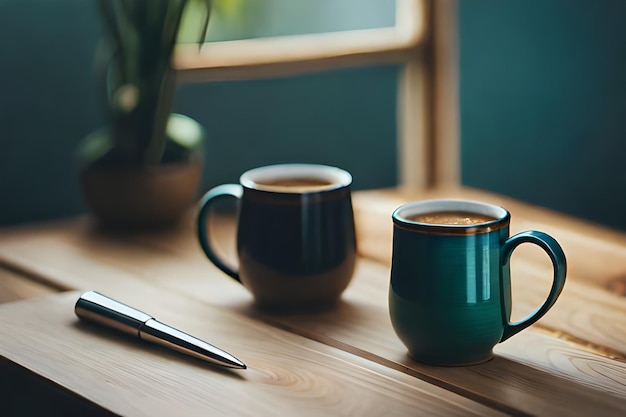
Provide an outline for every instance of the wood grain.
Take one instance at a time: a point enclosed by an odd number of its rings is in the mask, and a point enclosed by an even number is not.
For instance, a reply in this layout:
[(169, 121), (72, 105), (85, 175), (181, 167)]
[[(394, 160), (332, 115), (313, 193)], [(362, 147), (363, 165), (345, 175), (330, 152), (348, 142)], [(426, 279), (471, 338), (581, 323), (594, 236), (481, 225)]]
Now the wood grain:
[(0, 267), (0, 304), (4, 303), (56, 293), (56, 289), (28, 278), (17, 272), (4, 268)]
[[(316, 339), (325, 339), (328, 344), (341, 343), (347, 350), (358, 349), (363, 356), (378, 360), (389, 366), (406, 367), (409, 373), (432, 381), (474, 399), (478, 396), (484, 403), (499, 404), (507, 413), (515, 410), (534, 415), (558, 415), (563, 412), (562, 405), (569, 402), (573, 409), (567, 413), (587, 415), (592, 403), (601, 408), (608, 415), (619, 415), (626, 405), (626, 363), (609, 359), (577, 345), (531, 330), (523, 332), (506, 342), (496, 347), (496, 359), (483, 365), (464, 368), (448, 368), (432, 367), (418, 364), (408, 358), (404, 347), (395, 337), (388, 316), (386, 302), (387, 281), (381, 278), (388, 271), (380, 265), (362, 259), (357, 279), (344, 298), (345, 303), (337, 310), (321, 315), (270, 319), (281, 323), (286, 327)], [(604, 397), (604, 392), (610, 392), (614, 397)]]
[[(429, 192), (413, 196), (414, 198), (459, 197), (492, 202), (509, 208), (513, 214), (512, 233), (528, 229), (537, 229), (549, 232), (561, 242), (568, 259), (568, 282), (557, 304), (540, 322), (541, 327), (560, 333), (565, 338), (577, 340), (589, 347), (596, 347), (607, 356), (624, 359), (626, 354), (626, 300), (621, 293), (615, 291), (609, 286), (615, 276), (619, 266), (619, 256), (625, 257), (622, 266), (626, 272), (626, 240), (621, 234), (548, 211), (487, 193), (464, 189), (453, 191)], [(394, 209), (410, 199), (396, 193), (357, 192), (354, 199), (356, 214), (359, 251), (363, 256), (380, 261), (388, 266), (390, 262), (392, 229), (390, 214)], [(550, 288), (552, 266), (545, 253), (534, 245), (521, 245), (512, 256), (513, 320), (520, 320), (535, 310), (546, 298)], [(204, 259), (193, 236), (194, 231), (188, 226), (165, 236), (155, 235), (138, 237), (140, 242), (181, 256)], [(218, 241), (225, 252), (234, 252), (234, 223), (224, 218), (221, 223), (214, 224), (213, 229), (218, 231)], [(595, 267), (593, 280), (588, 273), (590, 267), (584, 262), (587, 258)], [(576, 235), (572, 230), (581, 232)], [(605, 242), (599, 246), (598, 241)]]
[(237, 354), (250, 368), (245, 371), (230, 371), (208, 365), (106, 330), (80, 323), (72, 312), (79, 293), (74, 292), (0, 307), (0, 328), (4, 334), (13, 335), (0, 346), (0, 355), (27, 368), (36, 369), (38, 374), (114, 414), (129, 416), (216, 415), (264, 416), (287, 415), (317, 416), (322, 415), (404, 415), (422, 414), (446, 416), (459, 415), (498, 415), (494, 411), (445, 390), (396, 371), (302, 337), (180, 297), (173, 296), (147, 299), (139, 293), (129, 294), (123, 300), (147, 311), (161, 311), (159, 319), (170, 323), (183, 322), (185, 330)]
[[(191, 235), (183, 230), (173, 233), (136, 236), (105, 236), (94, 233), (87, 222), (78, 222), (68, 234), (66, 225), (55, 232), (51, 230), (44, 234), (25, 233), (23, 241), (13, 235), (10, 247), (0, 247), (0, 254), (16, 262), (29, 265), (36, 274), (55, 276), (69, 286), (86, 289), (97, 289), (113, 294), (144, 293), (147, 298), (162, 298), (161, 288), (169, 294), (183, 294), (185, 299), (195, 299), (327, 344), (428, 381), (506, 412), (548, 415), (557, 415), (567, 401), (576, 405), (574, 414), (584, 415), (589, 406), (596, 407), (606, 415), (618, 415), (625, 396), (624, 381), (617, 377), (626, 371), (624, 363), (603, 356), (596, 351), (540, 332), (526, 331), (497, 347), (497, 360), (475, 367), (454, 369), (429, 367), (417, 364), (406, 357), (405, 350), (393, 333), (389, 322), (386, 303), (388, 266), (365, 259), (361, 260), (354, 280), (337, 309), (313, 316), (279, 317), (260, 314), (252, 306), (251, 298), (245, 289), (216, 270), (201, 254)], [(613, 310), (610, 303), (605, 303), (601, 292), (600, 299), (580, 304), (580, 300), (574, 299), (570, 306), (591, 305), (593, 309), (575, 309), (577, 316), (569, 319), (584, 329), (580, 317), (596, 322), (596, 309), (600, 311), (599, 321), (609, 325), (594, 331), (605, 338), (623, 338), (623, 332), (614, 318), (623, 312), (623, 305), (617, 299)], [(553, 314), (571, 295), (566, 292), (549, 315)], [(590, 295), (583, 283), (573, 294)], [(494, 375), (506, 375), (507, 384), (503, 385)], [(173, 236), (182, 233), (178, 239)]]
[[(174, 231), (137, 235), (108, 235), (100, 233), (85, 219), (54, 225), (3, 231), (0, 235), (0, 261), (70, 288), (95, 289), (114, 295), (143, 294), (143, 298), (165, 301), (171, 297), (217, 307), (223, 311), (296, 334), (402, 372), (508, 413), (539, 415), (557, 415), (562, 414), (587, 415), (592, 408), (602, 415), (619, 415), (626, 406), (626, 365), (623, 360), (626, 349), (625, 309), (623, 297), (606, 289), (603, 275), (615, 270), (612, 256), (623, 253), (626, 243), (623, 235), (502, 197), (469, 189), (421, 194), (382, 192), (354, 193), (360, 252), (369, 257), (360, 259), (354, 280), (336, 309), (315, 315), (285, 316), (264, 315), (253, 308), (251, 297), (243, 287), (220, 272), (205, 259), (195, 239), (192, 222)], [(386, 297), (388, 284), (392, 209), (411, 198), (429, 198), (434, 196), (460, 197), (491, 201), (506, 206), (513, 214), (513, 229), (535, 228), (550, 232), (563, 244), (570, 261), (568, 280), (564, 292), (553, 309), (533, 329), (522, 332), (496, 348), (497, 359), (482, 365), (464, 368), (440, 368), (421, 365), (409, 360), (389, 322)], [(549, 265), (544, 253), (529, 251), (514, 255), (514, 311), (523, 316), (532, 311), (547, 293)], [(232, 220), (218, 222), (227, 238), (226, 250), (233, 245)], [(583, 252), (597, 268), (593, 279), (584, 273), (589, 270)], [(183, 306), (171, 305), (166, 312), (187, 311)], [(570, 249), (580, 255), (572, 260)]]

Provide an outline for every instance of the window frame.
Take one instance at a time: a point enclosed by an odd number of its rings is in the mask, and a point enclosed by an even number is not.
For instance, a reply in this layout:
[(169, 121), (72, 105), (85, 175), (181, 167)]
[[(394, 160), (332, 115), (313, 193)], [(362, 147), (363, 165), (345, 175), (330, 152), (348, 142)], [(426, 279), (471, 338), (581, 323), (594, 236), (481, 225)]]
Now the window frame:
[[(395, 0), (395, 26), (366, 29), (204, 43), (199, 49), (197, 45), (184, 44), (176, 47), (173, 64), (180, 82), (193, 83), (256, 79), (288, 76), (342, 68), (395, 62), (402, 66), (398, 84), (397, 123), (398, 185), (424, 188), (441, 182), (448, 184), (458, 183), (458, 158), (456, 84), (454, 68), (456, 64), (455, 47), (455, 23), (456, 0)], [(436, 138), (440, 133), (445, 139)]]

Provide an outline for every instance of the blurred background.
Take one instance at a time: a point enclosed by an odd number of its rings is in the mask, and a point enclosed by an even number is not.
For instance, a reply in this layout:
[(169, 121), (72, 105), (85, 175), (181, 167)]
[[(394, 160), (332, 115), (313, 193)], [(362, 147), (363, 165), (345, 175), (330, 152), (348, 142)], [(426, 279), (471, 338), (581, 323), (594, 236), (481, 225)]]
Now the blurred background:
[[(463, 184), (504, 194), (626, 231), (626, 167), (623, 161), (626, 143), (626, 2), (615, 0), (475, 0), (457, 2), (461, 180)], [(311, 162), (338, 165), (352, 172), (356, 189), (394, 186), (398, 183), (397, 90), (400, 64), (385, 64), (262, 80), (183, 84), (177, 87), (174, 110), (197, 119), (208, 131), (201, 191), (223, 182), (236, 182), (241, 172), (260, 165), (283, 162)], [(85, 212), (78, 185), (74, 152), (82, 139), (104, 123), (96, 96), (93, 61), (101, 25), (96, 2), (81, 0), (0, 0), (0, 224), (7, 225), (69, 216)], [(247, 1), (221, 2), (210, 23), (209, 40), (220, 40), (328, 32), (391, 26), (395, 24), (395, 3), (387, 0), (285, 0)]]

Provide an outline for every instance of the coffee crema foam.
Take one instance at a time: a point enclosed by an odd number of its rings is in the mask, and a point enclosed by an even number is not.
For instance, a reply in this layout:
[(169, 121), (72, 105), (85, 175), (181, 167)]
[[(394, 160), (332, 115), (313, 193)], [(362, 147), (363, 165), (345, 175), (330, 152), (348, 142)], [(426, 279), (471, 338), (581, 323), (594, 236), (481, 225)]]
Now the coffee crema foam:
[(258, 187), (266, 190), (288, 192), (304, 192), (322, 190), (331, 186), (335, 183), (324, 179), (307, 177), (294, 177), (290, 178), (284, 178), (269, 180), (257, 181), (255, 182)]
[(470, 212), (458, 211), (442, 211), (438, 212), (434, 212), (416, 215), (407, 217), (407, 219), (414, 222), (438, 225), (475, 225), (490, 222), (496, 220), (494, 217), (484, 215)]

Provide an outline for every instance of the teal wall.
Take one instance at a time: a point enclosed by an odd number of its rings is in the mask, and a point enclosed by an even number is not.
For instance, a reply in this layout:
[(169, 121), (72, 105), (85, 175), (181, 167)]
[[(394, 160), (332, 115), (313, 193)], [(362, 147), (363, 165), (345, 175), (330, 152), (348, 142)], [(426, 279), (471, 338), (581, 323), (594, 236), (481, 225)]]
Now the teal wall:
[(81, 204), (75, 177), (72, 153), (79, 139), (100, 123), (97, 107), (93, 98), (91, 67), (93, 51), (97, 36), (95, 9), (92, 1), (71, 0), (57, 1), (35, 0), (28, 1), (12, 0), (0, 0), (0, 224), (62, 216), (81, 211)]
[(289, 162), (323, 163), (342, 167), (353, 173), (354, 189), (391, 186), (396, 184), (396, 86), (398, 69), (392, 66), (345, 70), (283, 79), (255, 81), (181, 85), (175, 103), (176, 110), (199, 120), (208, 130), (204, 187), (228, 181), (235, 182), (243, 171), (259, 165)]
[[(0, 0), (0, 224), (11, 224), (73, 215), (85, 211), (78, 188), (73, 153), (80, 139), (103, 123), (96, 98), (96, 85), (92, 75), (92, 61), (99, 31), (99, 22), (94, 1), (76, 0), (51, 1), (47, 0)], [(337, 71), (282, 79), (179, 86), (174, 110), (195, 117), (207, 128), (206, 161), (202, 190), (223, 182), (235, 182), (244, 170), (263, 164), (285, 162), (312, 162), (332, 164), (346, 168), (353, 173), (355, 188), (391, 186), (396, 183), (396, 139), (395, 114), (397, 66), (383, 66)]]
[(462, 177), (465, 184), (495, 191), (626, 230), (626, 109), (626, 2), (621, 0), (472, 0), (459, 2), (460, 82)]

